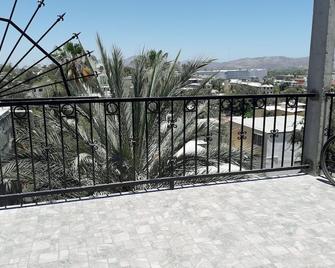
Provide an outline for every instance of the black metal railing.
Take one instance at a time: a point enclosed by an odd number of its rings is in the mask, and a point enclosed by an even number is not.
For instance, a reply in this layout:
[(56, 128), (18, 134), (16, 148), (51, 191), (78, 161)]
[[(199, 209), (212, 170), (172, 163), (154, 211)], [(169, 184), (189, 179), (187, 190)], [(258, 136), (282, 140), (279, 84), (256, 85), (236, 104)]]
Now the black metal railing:
[(334, 121), (335, 117), (334, 116), (334, 103), (335, 93), (331, 92), (327, 93), (326, 94), (326, 104), (327, 102), (326, 108), (328, 115), (325, 129), (324, 130), (324, 136), (328, 139), (332, 136), (333, 136), (335, 132), (334, 131), (335, 124)]
[(302, 157), (303, 151), (305, 115), (308, 99), (313, 94), (288, 94), (284, 95), (245, 95), (223, 96), (171, 97), (117, 99), (113, 98), (64, 98), (23, 100), (21, 99), (0, 101), (0, 125), (2, 129), (0, 163), (1, 176), (0, 187), (0, 201), (3, 206), (14, 203), (37, 202), (49, 198), (53, 199), (85, 196), (103, 192), (131, 191), (138, 188), (153, 187), (166, 187), (173, 189), (176, 184), (193, 181), (224, 180), (245, 177), (252, 173), (260, 173), (307, 168)]

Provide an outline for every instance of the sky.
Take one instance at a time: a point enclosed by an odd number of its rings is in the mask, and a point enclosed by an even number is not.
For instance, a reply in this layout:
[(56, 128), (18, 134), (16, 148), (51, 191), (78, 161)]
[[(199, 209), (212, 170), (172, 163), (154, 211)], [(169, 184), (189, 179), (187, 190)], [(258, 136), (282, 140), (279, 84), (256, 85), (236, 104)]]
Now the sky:
[[(66, 40), (74, 32), (81, 32), (81, 40), (87, 50), (96, 50), (96, 33), (101, 36), (106, 48), (111, 49), (113, 45), (121, 48), (125, 57), (129, 57), (139, 53), (143, 49), (161, 49), (174, 56), (181, 50), (181, 59), (188, 59), (198, 57), (208, 57), (223, 61), (247, 57), (276, 56), (301, 57), (308, 56), (310, 43), (313, 0), (208, 0), (204, 1), (196, 0), (89, 0), (45, 0), (46, 6), (40, 11), (28, 32), (35, 38), (41, 35), (52, 23), (56, 19), (56, 15), (66, 12), (65, 20), (53, 30), (46, 40), (40, 43), (46, 48), (50, 49)], [(17, 24), (23, 27), (36, 7), (36, 0), (18, 0), (17, 8), (14, 19)], [(0, 17), (9, 17), (10, 8), (14, 0), (1, 0)], [(7, 38), (9, 43), (16, 39), (13, 33)], [(5, 25), (1, 23), (0, 28), (0, 37)], [(8, 43), (2, 54), (11, 46)]]

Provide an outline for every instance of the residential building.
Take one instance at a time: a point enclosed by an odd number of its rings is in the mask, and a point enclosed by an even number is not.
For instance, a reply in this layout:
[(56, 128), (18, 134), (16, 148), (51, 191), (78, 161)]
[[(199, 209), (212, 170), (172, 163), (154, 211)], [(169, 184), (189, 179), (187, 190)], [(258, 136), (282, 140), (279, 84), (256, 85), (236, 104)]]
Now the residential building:
[(272, 94), (274, 93), (273, 88), (274, 90), (274, 86), (270, 84), (263, 84), (259, 82), (247, 82), (237, 79), (232, 79), (234, 80), (230, 80), (230, 84), (233, 85), (238, 85), (250, 87), (254, 89), (256, 89), (258, 94)]
[[(283, 165), (290, 165), (293, 155), (293, 162), (300, 158), (301, 154), (301, 150), (297, 140), (295, 144), (294, 152), (292, 155), (292, 140), (294, 129), (297, 135), (297, 132), (302, 130), (303, 124), (303, 117), (297, 116), (296, 120), (294, 115), (288, 115), (285, 121), (285, 116), (277, 116), (275, 122), (275, 117), (271, 116), (266, 117), (264, 126), (264, 117), (256, 117), (253, 123), (253, 118), (244, 118), (243, 121), (243, 151), (247, 153), (251, 153), (252, 144), (253, 144), (254, 160), (254, 164), (259, 164), (262, 158), (262, 154), (263, 134), (264, 134), (263, 160), (264, 168), (271, 168), (272, 162), (272, 153), (273, 155), (273, 167), (280, 167), (283, 160)], [(242, 117), (232, 117), (233, 126), (232, 131), (232, 146), (236, 149), (240, 149), (242, 125)], [(252, 131), (253, 125), (254, 124), (254, 131)], [(294, 125), (296, 121), (296, 126)]]
[(12, 132), (11, 117), (10, 108), (8, 107), (0, 107), (0, 148), (1, 156), (7, 155), (10, 151), (12, 147), (11, 145), (12, 143)]
[(264, 113), (264, 108), (266, 109), (266, 115), (269, 116), (274, 116), (275, 114), (278, 116), (284, 116), (285, 114), (290, 115), (295, 115), (295, 113), (300, 116), (305, 116), (305, 108), (306, 104), (304, 103), (299, 102), (297, 103), (297, 107), (293, 106), (286, 105), (286, 102), (280, 102), (277, 106), (273, 105), (267, 105), (267, 106), (263, 108), (257, 108), (255, 111), (255, 116), (258, 117), (263, 117)]
[(237, 69), (235, 70), (211, 70), (205, 71), (207, 70), (199, 71), (197, 73), (198, 75), (204, 77), (214, 76), (215, 79), (222, 79), (226, 80), (237, 79), (244, 81), (263, 81), (265, 76), (266, 77), (268, 73), (266, 69)]
[(95, 72), (96, 70), (99, 74), (97, 78), (100, 88), (104, 90), (104, 91), (108, 91), (110, 90), (108, 82), (108, 78), (106, 73), (102, 64), (98, 63), (97, 63), (94, 68), (95, 68)]

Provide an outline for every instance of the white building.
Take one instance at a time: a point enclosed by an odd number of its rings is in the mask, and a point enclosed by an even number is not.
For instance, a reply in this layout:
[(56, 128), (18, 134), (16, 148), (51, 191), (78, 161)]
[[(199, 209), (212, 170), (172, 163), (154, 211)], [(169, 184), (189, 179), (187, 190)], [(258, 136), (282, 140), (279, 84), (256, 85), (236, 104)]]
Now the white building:
[(0, 107), (0, 151), (2, 156), (4, 156), (9, 153), (12, 147), (11, 145), (12, 143), (12, 128), (10, 112), (10, 108), (8, 107)]
[(237, 79), (245, 81), (263, 81), (265, 76), (266, 77), (268, 73), (266, 69), (237, 69), (235, 70), (221, 70), (199, 71), (196, 73), (200, 76), (204, 77), (208, 77), (214, 75), (214, 78), (219, 79), (229, 80), (233, 79)]
[[(277, 106), (273, 105), (267, 105), (266, 107), (266, 111), (268, 116), (274, 116), (275, 112), (277, 116), (284, 116), (287, 112), (287, 115), (295, 115), (295, 113), (300, 116), (304, 116), (305, 112), (305, 108), (306, 104), (301, 102), (297, 103), (297, 107), (293, 107), (287, 106), (286, 108), (286, 102), (279, 102)], [(264, 108), (257, 108), (255, 112), (255, 116), (258, 117), (263, 117), (264, 112)]]
[(246, 82), (238, 79), (234, 79), (230, 81), (231, 86), (232, 85), (240, 85), (247, 86), (253, 88), (255, 88), (259, 94), (272, 94), (274, 93), (273, 88), (274, 90), (274, 86), (270, 84), (263, 84), (259, 82)]
[[(274, 127), (274, 117), (270, 116), (265, 119), (263, 158), (264, 168), (271, 168), (273, 147), (273, 135), (275, 135), (274, 144), (274, 162), (273, 160), (274, 167), (280, 167), (282, 163), (282, 157), (284, 151), (284, 166), (291, 166), (292, 150), (292, 136), (294, 132), (294, 127), (295, 115), (287, 115), (286, 128), (285, 130), (285, 116), (277, 116), (275, 130)], [(254, 162), (259, 162), (261, 161), (263, 137), (263, 127), (264, 117), (256, 117), (254, 124), (254, 134), (252, 140), (252, 134), (253, 118), (244, 118), (243, 131), (245, 131), (246, 138), (244, 142), (243, 149), (244, 152), (251, 152), (252, 141), (253, 141), (254, 151)], [(233, 117), (233, 145), (236, 149), (240, 149), (240, 141), (237, 134), (241, 131), (242, 117)], [(293, 158), (294, 162), (300, 160), (301, 153), (301, 149), (298, 143), (295, 143)], [(297, 116), (296, 125), (296, 132), (302, 130), (303, 116)], [(285, 133), (285, 143), (284, 140), (284, 131)]]
[(99, 63), (96, 63), (94, 69), (99, 74), (97, 78), (100, 88), (107, 92), (111, 91), (110, 90), (108, 82), (108, 78), (103, 65)]

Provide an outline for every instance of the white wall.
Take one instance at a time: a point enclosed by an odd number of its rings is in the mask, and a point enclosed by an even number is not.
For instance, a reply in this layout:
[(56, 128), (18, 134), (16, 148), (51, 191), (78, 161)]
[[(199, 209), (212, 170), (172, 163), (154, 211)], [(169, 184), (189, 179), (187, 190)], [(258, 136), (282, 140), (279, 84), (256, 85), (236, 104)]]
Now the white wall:
[[(274, 166), (272, 167), (281, 167), (282, 161), (283, 140), (284, 134), (279, 132), (278, 137), (275, 138), (274, 155)], [(293, 133), (286, 133), (285, 137), (284, 162), (284, 167), (286, 167), (291, 166), (292, 148), (291, 140)], [(266, 134), (265, 151), (266, 153), (264, 157), (265, 168), (271, 168), (272, 155), (273, 139), (270, 134)], [(294, 155), (294, 161), (300, 161), (301, 151), (300, 144), (296, 143), (295, 142)]]

